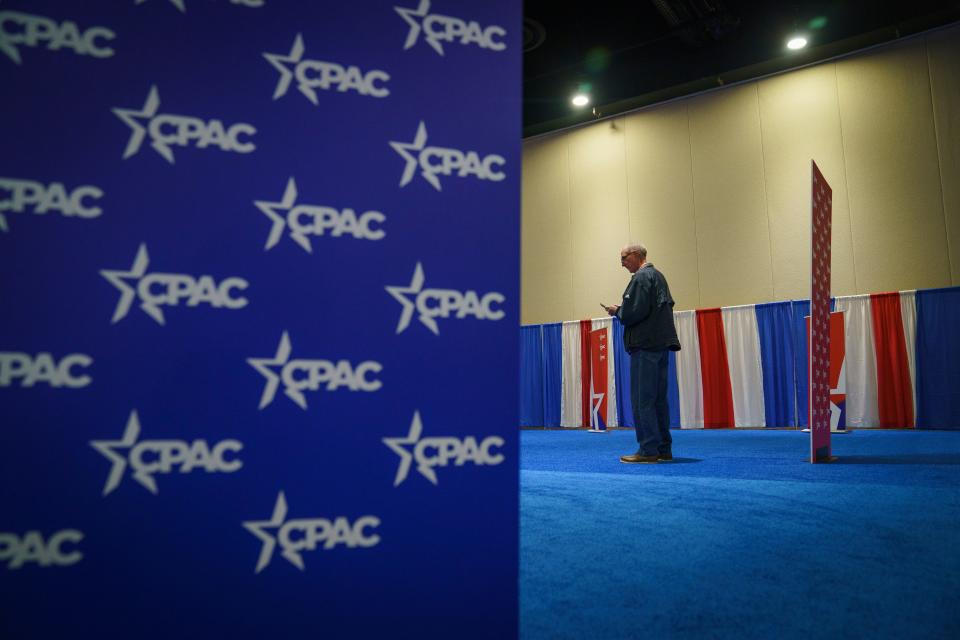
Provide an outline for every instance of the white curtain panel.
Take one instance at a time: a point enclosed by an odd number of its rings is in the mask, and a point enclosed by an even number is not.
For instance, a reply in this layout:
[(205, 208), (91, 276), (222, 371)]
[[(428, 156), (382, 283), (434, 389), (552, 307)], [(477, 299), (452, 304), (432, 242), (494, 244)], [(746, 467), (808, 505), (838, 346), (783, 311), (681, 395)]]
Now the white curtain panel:
[(754, 305), (721, 308), (734, 408), (735, 427), (765, 427), (765, 413), (759, 335)]
[(581, 427), (581, 401), (582, 384), (580, 334), (580, 325), (578, 321), (569, 321), (562, 324), (562, 391), (561, 426), (566, 427)]
[(676, 355), (677, 380), (679, 391), (680, 414), (681, 428), (703, 428), (703, 403), (701, 369), (698, 333), (695, 310), (674, 312), (675, 324), (682, 349)]

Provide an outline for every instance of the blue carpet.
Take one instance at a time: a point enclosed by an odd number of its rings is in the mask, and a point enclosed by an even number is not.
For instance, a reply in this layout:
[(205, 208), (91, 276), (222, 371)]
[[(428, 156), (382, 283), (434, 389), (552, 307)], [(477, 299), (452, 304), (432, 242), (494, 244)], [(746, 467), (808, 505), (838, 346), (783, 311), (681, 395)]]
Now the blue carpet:
[(577, 431), (521, 431), (521, 498), (520, 635), (523, 640), (566, 638), (960, 638), (960, 615), (955, 601), (960, 593), (960, 432), (860, 431), (832, 438), (836, 464), (809, 465), (809, 435), (798, 431), (673, 431), (675, 462), (650, 465), (624, 465), (618, 458), (637, 449), (632, 429), (600, 434)]

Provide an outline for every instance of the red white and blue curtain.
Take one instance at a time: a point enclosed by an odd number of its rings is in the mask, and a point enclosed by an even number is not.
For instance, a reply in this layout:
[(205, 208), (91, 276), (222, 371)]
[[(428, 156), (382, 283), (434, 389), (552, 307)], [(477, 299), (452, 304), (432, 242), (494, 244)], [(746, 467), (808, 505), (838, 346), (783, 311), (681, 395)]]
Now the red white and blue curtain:
[[(675, 312), (675, 321), (682, 350), (671, 354), (669, 388), (672, 427), (688, 428), (807, 427), (807, 381), (805, 316), (810, 314), (808, 299), (773, 303)], [(845, 312), (846, 425), (850, 427), (960, 429), (960, 287), (948, 288), (839, 297), (833, 301), (833, 310)], [(590, 426), (590, 331), (607, 328), (613, 358), (609, 358), (606, 426), (633, 426), (629, 389), (629, 358), (622, 346), (622, 325), (614, 318), (521, 326), (521, 426), (577, 427)]]

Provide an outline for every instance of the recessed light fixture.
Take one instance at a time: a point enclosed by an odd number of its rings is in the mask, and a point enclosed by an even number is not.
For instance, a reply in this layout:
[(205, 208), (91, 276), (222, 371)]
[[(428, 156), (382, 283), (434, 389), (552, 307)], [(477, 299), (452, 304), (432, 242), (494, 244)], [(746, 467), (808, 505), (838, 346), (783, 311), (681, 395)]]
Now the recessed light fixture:
[(582, 94), (578, 94), (573, 97), (571, 102), (574, 106), (581, 107), (586, 106), (589, 102), (589, 96)]
[(792, 50), (798, 50), (804, 48), (808, 42), (806, 38), (800, 35), (791, 37), (787, 43), (787, 47)]

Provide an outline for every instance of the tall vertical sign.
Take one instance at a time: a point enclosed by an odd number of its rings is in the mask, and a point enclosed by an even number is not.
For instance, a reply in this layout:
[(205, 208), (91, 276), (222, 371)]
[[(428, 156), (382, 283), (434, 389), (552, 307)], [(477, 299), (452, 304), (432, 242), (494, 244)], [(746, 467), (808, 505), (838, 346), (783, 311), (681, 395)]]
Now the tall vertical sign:
[(516, 637), (517, 628), (518, 513), (517, 366), (520, 138), (520, 3), (511, 1), (373, 0), (346, 3), (253, 0), (5, 0), (0, 5), (0, 141), (0, 528), (0, 637), (179, 637)]
[(810, 462), (828, 462), (831, 458), (830, 441), (830, 294), (832, 190), (814, 161), (811, 161), (812, 173), (811, 275), (811, 306), (809, 352), (809, 388)]
[(608, 352), (608, 329), (604, 327), (590, 332), (591, 362), (590, 378), (591, 406), (590, 431), (606, 431), (607, 427), (608, 391), (608, 371), (609, 367)]

